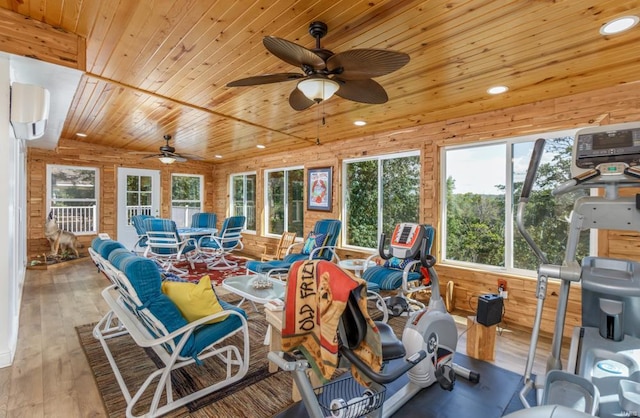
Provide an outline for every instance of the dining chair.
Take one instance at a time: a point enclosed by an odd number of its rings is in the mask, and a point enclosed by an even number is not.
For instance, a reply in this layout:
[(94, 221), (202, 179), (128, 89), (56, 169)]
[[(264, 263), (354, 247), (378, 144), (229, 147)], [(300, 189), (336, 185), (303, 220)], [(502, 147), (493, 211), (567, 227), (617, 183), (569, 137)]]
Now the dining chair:
[(130, 221), (133, 225), (136, 231), (138, 238), (132, 249), (135, 253), (142, 253), (147, 246), (147, 238), (146, 229), (144, 224), (144, 220), (154, 217), (150, 215), (139, 214), (131, 217)]
[(191, 224), (191, 228), (216, 228), (217, 221), (217, 217), (215, 213), (205, 212), (200, 212), (192, 214)]
[(144, 225), (147, 232), (147, 246), (144, 253), (145, 257), (153, 258), (160, 262), (164, 270), (169, 271), (174, 270), (179, 275), (186, 275), (189, 271), (178, 267), (177, 268), (176, 263), (187, 261), (193, 270), (194, 266), (194, 258), (197, 254), (197, 248), (195, 240), (191, 238), (181, 238), (178, 232), (175, 222), (170, 219), (152, 218), (144, 219)]
[(227, 257), (235, 250), (242, 250), (244, 247), (242, 241), (242, 233), (246, 220), (246, 216), (232, 216), (225, 219), (219, 232), (199, 238), (197, 245), (199, 256), (207, 262), (207, 268), (214, 270), (220, 270), (232, 268), (237, 266), (237, 262)]

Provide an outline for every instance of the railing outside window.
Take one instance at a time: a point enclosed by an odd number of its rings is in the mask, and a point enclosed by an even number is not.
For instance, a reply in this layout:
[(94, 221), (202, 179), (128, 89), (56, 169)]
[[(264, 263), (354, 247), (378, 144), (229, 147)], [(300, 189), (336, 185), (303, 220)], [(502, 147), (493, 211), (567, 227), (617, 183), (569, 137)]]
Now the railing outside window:
[(97, 233), (96, 205), (92, 206), (75, 206), (53, 207), (51, 208), (52, 216), (55, 218), (59, 228), (63, 230), (69, 231), (79, 235)]

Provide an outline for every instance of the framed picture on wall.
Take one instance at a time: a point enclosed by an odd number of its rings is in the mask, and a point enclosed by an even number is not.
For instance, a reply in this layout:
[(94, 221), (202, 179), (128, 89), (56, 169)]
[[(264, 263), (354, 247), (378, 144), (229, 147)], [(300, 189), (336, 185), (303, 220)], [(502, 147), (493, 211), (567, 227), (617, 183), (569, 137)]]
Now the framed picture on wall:
[(307, 188), (308, 192), (307, 205), (307, 210), (330, 211), (332, 210), (332, 167), (327, 167), (325, 168), (318, 168), (308, 169), (307, 176)]

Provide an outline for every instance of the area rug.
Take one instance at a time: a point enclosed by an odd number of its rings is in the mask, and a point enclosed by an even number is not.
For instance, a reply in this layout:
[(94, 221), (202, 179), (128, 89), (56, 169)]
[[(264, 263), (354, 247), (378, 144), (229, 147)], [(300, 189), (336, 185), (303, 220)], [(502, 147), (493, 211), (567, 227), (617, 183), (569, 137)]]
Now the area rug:
[[(287, 407), (291, 402), (292, 377), (289, 373), (283, 372), (269, 373), (267, 357), (268, 347), (263, 344), (267, 326), (263, 313), (251, 312), (247, 309), (250, 338), (250, 363), (248, 372), (243, 380), (166, 415), (168, 417), (270, 417)], [(102, 348), (99, 342), (92, 335), (93, 324), (87, 324), (76, 328), (79, 340), (88, 360), (108, 415), (115, 418), (125, 416), (126, 403)], [(128, 386), (132, 390), (137, 389), (148, 375), (155, 369), (158, 360), (153, 352), (138, 347), (130, 337), (125, 335), (111, 340), (109, 344)], [(193, 365), (173, 373), (172, 378), (175, 391), (179, 393), (191, 392), (193, 388), (202, 387), (220, 371), (209, 368)], [(150, 396), (140, 402), (149, 404)]]
[(177, 268), (188, 270), (188, 273), (182, 277), (191, 280), (198, 280), (205, 275), (209, 275), (211, 279), (211, 283), (217, 286), (221, 285), (223, 280), (228, 277), (246, 274), (246, 267), (245, 267), (247, 259), (236, 256), (226, 256), (227, 259), (237, 263), (236, 267), (220, 270), (211, 270), (207, 268), (207, 264), (203, 262), (195, 262), (193, 270), (187, 262), (175, 263)]

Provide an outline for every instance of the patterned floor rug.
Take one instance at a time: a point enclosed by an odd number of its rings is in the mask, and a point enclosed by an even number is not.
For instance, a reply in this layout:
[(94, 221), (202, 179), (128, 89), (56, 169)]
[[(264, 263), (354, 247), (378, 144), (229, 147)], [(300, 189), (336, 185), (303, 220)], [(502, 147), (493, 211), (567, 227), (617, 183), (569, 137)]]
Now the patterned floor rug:
[(229, 260), (238, 264), (234, 267), (220, 270), (216, 269), (209, 269), (206, 263), (202, 262), (198, 262), (194, 263), (194, 269), (190, 268), (189, 264), (185, 262), (176, 264), (177, 268), (188, 270), (188, 274), (182, 277), (191, 280), (198, 280), (205, 275), (209, 275), (211, 279), (211, 283), (217, 286), (219, 286), (225, 278), (232, 276), (242, 275), (246, 273), (246, 268), (245, 266), (247, 259), (239, 256), (225, 256)]

